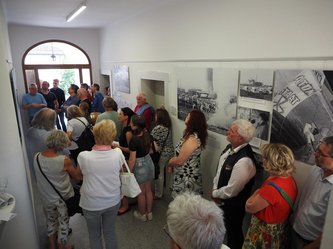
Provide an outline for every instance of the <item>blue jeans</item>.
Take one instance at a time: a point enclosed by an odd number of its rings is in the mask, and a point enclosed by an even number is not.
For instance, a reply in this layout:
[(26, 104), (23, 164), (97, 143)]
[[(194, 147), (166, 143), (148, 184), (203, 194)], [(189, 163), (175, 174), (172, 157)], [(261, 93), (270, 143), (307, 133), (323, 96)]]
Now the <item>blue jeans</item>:
[(103, 233), (105, 244), (105, 249), (117, 249), (117, 244), (115, 230), (115, 221), (120, 204), (119, 202), (118, 204), (112, 207), (103, 210), (95, 211), (90, 211), (83, 209), (83, 213), (86, 220), (89, 234), (90, 248), (95, 249), (103, 249), (102, 238), (102, 233)]

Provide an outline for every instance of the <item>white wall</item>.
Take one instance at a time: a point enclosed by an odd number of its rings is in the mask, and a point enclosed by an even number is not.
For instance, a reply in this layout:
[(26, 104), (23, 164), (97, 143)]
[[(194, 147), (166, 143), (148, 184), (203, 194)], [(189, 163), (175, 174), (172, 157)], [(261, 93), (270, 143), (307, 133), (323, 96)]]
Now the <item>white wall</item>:
[[(177, 83), (175, 77), (175, 66), (188, 67), (262, 68), (283, 69), (333, 69), (333, 33), (331, 32), (333, 1), (321, 0), (268, 1), (264, 0), (243, 1), (213, 0), (208, 1), (192, 0), (185, 0), (171, 2), (156, 10), (123, 22), (105, 27), (101, 33), (101, 68), (105, 71), (111, 70), (114, 64), (127, 64), (130, 70), (131, 94), (121, 94), (121, 100), (134, 105), (135, 96), (140, 89), (140, 85), (142, 72), (149, 71), (164, 72), (170, 75), (167, 89), (166, 107), (174, 114), (177, 103)], [(225, 137), (209, 131), (209, 143), (202, 157), (204, 176), (204, 189), (206, 196), (209, 194), (219, 155), (226, 142)], [(182, 134), (184, 124), (172, 115), (174, 134), (173, 139), (176, 144)], [(296, 178), (299, 183), (304, 183), (308, 165), (299, 165)], [(325, 230), (325, 234), (332, 234), (333, 227), (331, 222)], [(331, 236), (326, 236), (325, 240), (332, 240)]]
[(38, 249), (37, 236), (34, 224), (31, 202), (24, 162), (24, 155), (20, 141), (14, 105), (9, 77), (9, 73), (11, 65), (6, 63), (6, 60), (12, 61), (10, 51), (7, 26), (5, 15), (3, 11), (2, 2), (0, 2), (0, 80), (1, 84), (0, 99), (0, 105), (4, 108), (1, 108), (0, 113), (1, 118), (0, 123), (1, 130), (0, 137), (1, 144), (0, 157), (1, 162), (0, 175), (8, 178), (8, 186), (7, 191), (15, 196), (16, 200), (16, 210), (17, 216), (5, 225), (4, 232), (0, 241), (1, 248), (19, 249), (23, 248), (32, 249)]

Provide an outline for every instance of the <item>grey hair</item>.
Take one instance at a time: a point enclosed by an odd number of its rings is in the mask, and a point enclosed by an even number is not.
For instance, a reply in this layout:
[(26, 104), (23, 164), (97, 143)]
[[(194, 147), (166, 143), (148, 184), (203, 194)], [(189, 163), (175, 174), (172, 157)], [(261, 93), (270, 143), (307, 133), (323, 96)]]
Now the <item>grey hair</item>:
[(70, 105), (67, 109), (67, 118), (70, 119), (78, 117), (83, 117), (84, 115), (80, 108), (78, 106), (74, 105)]
[(58, 130), (53, 130), (49, 135), (46, 140), (46, 146), (51, 149), (55, 149), (56, 151), (60, 151), (67, 147), (68, 147), (70, 141), (67, 135), (64, 131)]
[(117, 111), (118, 110), (118, 106), (114, 99), (112, 97), (108, 96), (104, 97), (104, 98), (102, 102), (103, 106), (105, 109), (108, 108), (112, 108), (113, 111)]
[(333, 136), (328, 136), (330, 137), (326, 137), (321, 140), (321, 142), (329, 146), (329, 152), (328, 154), (333, 157)]
[(214, 202), (206, 200), (199, 195), (187, 192), (177, 196), (169, 205), (167, 213), (167, 223), (170, 235), (175, 242), (183, 249), (201, 249), (205, 248), (214, 249), (220, 249), (223, 242), (226, 231), (224, 224), (222, 211)]
[(147, 101), (147, 98), (145, 93), (141, 92), (137, 95), (139, 96), (145, 101)]
[(55, 128), (56, 120), (57, 115), (55, 111), (49, 108), (44, 108), (40, 110), (34, 115), (34, 116), (31, 122), (32, 126), (39, 129), (44, 129), (48, 131), (49, 131)]
[(246, 143), (250, 142), (254, 136), (256, 131), (255, 127), (252, 124), (252, 123), (246, 120), (242, 119), (238, 119), (233, 122), (232, 125), (236, 125), (237, 127), (237, 133), (244, 139)]

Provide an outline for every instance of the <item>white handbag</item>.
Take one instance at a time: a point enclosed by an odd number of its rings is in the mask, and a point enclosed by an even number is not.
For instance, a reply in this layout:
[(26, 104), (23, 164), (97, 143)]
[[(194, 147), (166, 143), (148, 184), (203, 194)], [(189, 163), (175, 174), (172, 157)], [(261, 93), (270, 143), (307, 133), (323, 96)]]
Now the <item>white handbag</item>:
[(123, 168), (121, 172), (120, 171), (121, 187), (121, 191), (123, 195), (128, 197), (133, 198), (137, 196), (141, 193), (141, 190), (133, 173), (131, 173), (131, 172), (125, 159), (123, 162), (126, 167), (127, 172), (124, 172)]

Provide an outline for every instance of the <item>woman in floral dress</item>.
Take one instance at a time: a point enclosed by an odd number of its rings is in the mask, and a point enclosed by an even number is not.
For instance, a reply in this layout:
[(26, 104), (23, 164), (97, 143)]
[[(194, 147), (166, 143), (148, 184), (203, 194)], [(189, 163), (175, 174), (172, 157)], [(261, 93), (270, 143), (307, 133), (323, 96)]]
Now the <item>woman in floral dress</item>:
[(297, 195), (297, 187), (294, 179), (292, 175), (295, 169), (294, 162), (294, 157), (292, 151), (286, 146), (282, 144), (264, 144), (261, 149), (263, 161), (263, 169), (269, 173), (269, 177), (266, 179), (261, 188), (254, 192), (252, 196), (247, 200), (245, 208), (248, 213), (252, 214), (251, 222), (242, 249), (268, 249), (273, 248), (280, 249), (289, 248), (288, 242), (290, 230), (288, 222), (288, 218), (291, 211)]
[(202, 151), (205, 147), (208, 135), (207, 130), (207, 124), (205, 116), (200, 110), (193, 110), (186, 116), (185, 123), (186, 127), (184, 131), (183, 136), (176, 147), (176, 156), (170, 159), (168, 165), (168, 173), (173, 173), (173, 183), (171, 189), (172, 193), (171, 194), (173, 198), (177, 195), (183, 192), (189, 191), (201, 194), (203, 193), (202, 188), (202, 179), (200, 163), (200, 156)]

